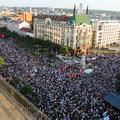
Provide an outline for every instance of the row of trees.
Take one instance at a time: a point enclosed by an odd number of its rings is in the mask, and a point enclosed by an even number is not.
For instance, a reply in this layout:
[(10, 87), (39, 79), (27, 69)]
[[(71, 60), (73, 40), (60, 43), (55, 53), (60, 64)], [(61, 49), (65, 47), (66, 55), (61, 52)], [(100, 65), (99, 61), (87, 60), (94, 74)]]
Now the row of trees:
[(12, 38), (16, 39), (16, 43), (22, 47), (24, 47), (27, 51), (28, 49), (31, 53), (35, 54), (37, 52), (45, 54), (45, 53), (49, 54), (53, 53), (52, 54), (60, 53), (61, 54), (67, 54), (72, 50), (68, 47), (64, 46), (53, 43), (47, 40), (46, 41), (41, 39), (29, 37), (30, 36), (21, 36), (16, 33), (17, 32), (12, 32), (8, 30), (5, 28), (0, 28), (0, 33), (3, 33), (6, 37), (7, 38)]
[(37, 105), (38, 101), (39, 103), (40, 97), (33, 89), (31, 85), (22, 85), (20, 78), (19, 78), (16, 76), (12, 76), (12, 78), (9, 82), (9, 84), (13, 86), (15, 89), (19, 91), (27, 98), (32, 102), (35, 103), (35, 101)]

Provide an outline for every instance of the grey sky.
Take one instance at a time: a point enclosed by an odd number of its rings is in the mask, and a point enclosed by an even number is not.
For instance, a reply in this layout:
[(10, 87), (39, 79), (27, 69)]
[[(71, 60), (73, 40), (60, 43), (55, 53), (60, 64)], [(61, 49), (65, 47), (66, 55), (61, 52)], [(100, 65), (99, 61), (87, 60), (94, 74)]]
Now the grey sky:
[(76, 3), (77, 4), (82, 2), (84, 5), (85, 8), (87, 4), (88, 4), (91, 9), (102, 9), (115, 10), (120, 11), (120, 0), (0, 0), (0, 6), (29, 6), (44, 7), (52, 7), (67, 8), (73, 8), (73, 5)]

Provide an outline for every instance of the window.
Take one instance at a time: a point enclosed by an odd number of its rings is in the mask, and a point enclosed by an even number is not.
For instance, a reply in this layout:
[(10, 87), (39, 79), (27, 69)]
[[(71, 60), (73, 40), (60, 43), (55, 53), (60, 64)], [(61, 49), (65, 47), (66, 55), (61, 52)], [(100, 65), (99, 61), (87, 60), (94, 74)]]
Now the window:
[(99, 24), (98, 30), (102, 30), (102, 26), (100, 25)]

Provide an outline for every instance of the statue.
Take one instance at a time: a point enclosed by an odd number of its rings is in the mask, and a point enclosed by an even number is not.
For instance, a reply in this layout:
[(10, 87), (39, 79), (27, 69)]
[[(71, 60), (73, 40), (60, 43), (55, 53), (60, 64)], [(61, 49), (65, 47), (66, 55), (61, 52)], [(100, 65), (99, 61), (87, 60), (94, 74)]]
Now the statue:
[(80, 64), (82, 67), (82, 69), (85, 69), (86, 68), (86, 64), (85, 59), (86, 61), (85, 55), (82, 55), (81, 59)]

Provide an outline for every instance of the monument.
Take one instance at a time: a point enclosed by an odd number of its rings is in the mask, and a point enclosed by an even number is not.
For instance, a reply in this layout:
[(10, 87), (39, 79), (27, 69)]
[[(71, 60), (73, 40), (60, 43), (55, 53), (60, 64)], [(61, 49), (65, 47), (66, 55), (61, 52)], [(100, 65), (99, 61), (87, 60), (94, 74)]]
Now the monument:
[(82, 55), (81, 59), (80, 64), (83, 70), (84, 69), (86, 68), (86, 61), (85, 63), (86, 58), (85, 55)]

